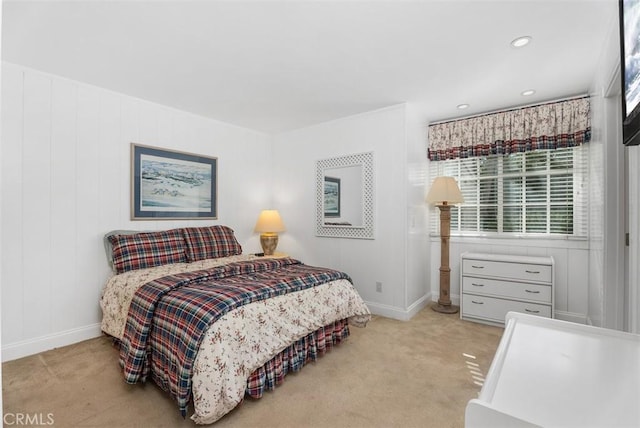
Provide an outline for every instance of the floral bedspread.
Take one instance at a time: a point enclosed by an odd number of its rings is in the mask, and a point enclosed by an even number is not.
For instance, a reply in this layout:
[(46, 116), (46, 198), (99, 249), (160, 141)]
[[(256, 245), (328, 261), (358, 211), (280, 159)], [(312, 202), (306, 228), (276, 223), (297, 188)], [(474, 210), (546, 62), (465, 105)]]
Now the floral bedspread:
[(100, 304), (103, 314), (101, 327), (102, 331), (118, 339), (122, 339), (126, 325), (129, 307), (137, 289), (148, 282), (165, 276), (215, 267), (234, 262), (257, 259), (254, 255), (238, 255), (228, 257), (203, 260), (191, 263), (179, 263), (160, 266), (146, 269), (134, 270), (111, 276), (103, 289)]
[[(195, 410), (192, 419), (199, 424), (213, 423), (231, 410), (243, 400), (248, 375), (266, 363), (275, 354), (296, 340), (338, 319), (350, 318), (352, 325), (365, 326), (370, 317), (370, 312), (352, 285), (348, 280), (338, 280), (309, 289), (245, 305), (228, 313), (222, 317), (207, 330), (199, 348), (192, 372), (192, 394)], [(103, 310), (102, 331), (121, 339), (125, 327), (130, 303), (137, 289), (149, 281), (167, 275), (218, 266), (228, 263), (256, 258), (250, 255), (242, 255), (187, 264), (177, 264), (129, 272), (112, 277), (104, 288), (101, 303)]]

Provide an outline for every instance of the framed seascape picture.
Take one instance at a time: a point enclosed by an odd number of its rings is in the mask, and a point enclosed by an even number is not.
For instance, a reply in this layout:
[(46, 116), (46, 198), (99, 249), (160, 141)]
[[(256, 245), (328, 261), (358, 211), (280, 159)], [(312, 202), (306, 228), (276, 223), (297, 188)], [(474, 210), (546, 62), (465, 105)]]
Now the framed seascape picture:
[(340, 178), (337, 178), (325, 176), (324, 179), (324, 217), (340, 217)]
[(217, 158), (141, 145), (131, 143), (132, 178), (132, 220), (175, 219), (217, 219)]

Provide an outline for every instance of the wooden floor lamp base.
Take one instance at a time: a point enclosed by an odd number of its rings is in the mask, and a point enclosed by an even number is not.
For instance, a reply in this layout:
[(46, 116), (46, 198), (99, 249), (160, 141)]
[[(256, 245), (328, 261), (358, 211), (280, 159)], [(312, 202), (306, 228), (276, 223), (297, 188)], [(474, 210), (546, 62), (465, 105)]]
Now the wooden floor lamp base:
[(450, 305), (442, 305), (438, 303), (435, 304), (430, 307), (435, 311), (441, 313), (449, 314), (453, 314), (458, 313), (459, 309), (459, 307), (458, 306)]
[(441, 240), (441, 253), (440, 284), (439, 297), (436, 304), (432, 305), (433, 310), (440, 313), (450, 314), (454, 314), (458, 312), (459, 308), (451, 304), (450, 295), (450, 274), (451, 270), (449, 264), (449, 246), (450, 230), (451, 206), (445, 203), (442, 205), (438, 205), (440, 212), (441, 232), (440, 230)]

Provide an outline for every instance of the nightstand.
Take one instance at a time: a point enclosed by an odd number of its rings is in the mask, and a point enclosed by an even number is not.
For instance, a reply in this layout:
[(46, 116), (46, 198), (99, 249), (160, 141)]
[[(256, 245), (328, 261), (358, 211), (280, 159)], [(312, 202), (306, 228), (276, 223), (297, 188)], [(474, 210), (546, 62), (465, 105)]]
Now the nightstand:
[(285, 258), (290, 256), (286, 253), (280, 252), (276, 252), (272, 255), (266, 255), (262, 257), (273, 258)]
[(253, 255), (257, 258), (284, 258), (289, 257), (289, 254), (281, 252), (275, 252), (274, 254), (270, 255), (257, 255), (257, 253), (253, 253)]

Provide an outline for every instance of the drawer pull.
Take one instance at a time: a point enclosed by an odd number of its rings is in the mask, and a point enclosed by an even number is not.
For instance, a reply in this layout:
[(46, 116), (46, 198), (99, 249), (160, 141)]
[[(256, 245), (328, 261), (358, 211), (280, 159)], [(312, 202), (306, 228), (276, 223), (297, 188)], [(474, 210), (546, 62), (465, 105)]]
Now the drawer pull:
[(536, 314), (541, 312), (538, 310), (532, 310), (525, 308), (525, 311), (529, 313), (533, 313)]
[(537, 271), (525, 270), (526, 273), (533, 274), (540, 274), (540, 271)]
[(484, 267), (485, 266), (480, 266), (472, 265), (472, 268), (479, 269), (483, 269)]
[(484, 284), (472, 283), (473, 286), (482, 287), (484, 286)]
[(480, 305), (485, 303), (483, 302), (473, 301), (472, 299), (472, 303), (476, 304), (480, 304)]
[(537, 290), (533, 290), (525, 289), (525, 290), (527, 293), (538, 294), (541, 292)]

